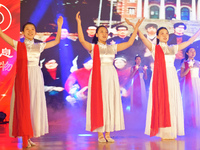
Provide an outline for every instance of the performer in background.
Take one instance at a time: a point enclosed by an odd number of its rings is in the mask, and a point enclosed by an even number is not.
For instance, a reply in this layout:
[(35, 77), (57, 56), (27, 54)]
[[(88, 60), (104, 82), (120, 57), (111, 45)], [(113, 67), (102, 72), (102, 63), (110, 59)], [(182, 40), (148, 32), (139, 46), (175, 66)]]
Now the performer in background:
[(200, 117), (199, 119), (200, 113), (200, 90), (199, 92), (200, 86), (199, 69), (200, 65), (199, 61), (195, 60), (194, 57), (196, 56), (196, 52), (194, 48), (193, 47), (189, 47), (186, 51), (185, 55), (185, 59), (181, 66), (181, 77), (183, 77), (184, 78), (182, 94), (183, 100), (184, 112), (185, 120), (185, 124), (194, 127), (200, 127)]
[(124, 56), (119, 57), (121, 56), (117, 57), (114, 60), (114, 65), (117, 71), (119, 80), (121, 95), (123, 97), (127, 97), (129, 96), (128, 91), (125, 86), (126, 86), (126, 85), (129, 80), (130, 72), (131, 68), (132, 67), (128, 66), (127, 61)]
[(131, 69), (130, 78), (132, 79), (132, 83), (130, 91), (131, 97), (131, 110), (133, 111), (140, 110), (144, 110), (142, 109), (146, 108), (147, 99), (146, 95), (146, 91), (144, 79), (146, 80), (147, 78), (147, 66), (142, 67), (140, 64), (141, 64), (141, 58), (138, 54), (135, 58), (135, 64)]

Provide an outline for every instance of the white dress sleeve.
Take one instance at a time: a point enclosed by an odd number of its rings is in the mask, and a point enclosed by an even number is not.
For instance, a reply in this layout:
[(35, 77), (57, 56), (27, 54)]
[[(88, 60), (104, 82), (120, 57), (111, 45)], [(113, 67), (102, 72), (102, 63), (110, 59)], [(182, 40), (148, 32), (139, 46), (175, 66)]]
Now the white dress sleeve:
[(178, 52), (178, 45), (173, 45), (174, 54), (177, 54)]
[(18, 41), (17, 41), (13, 39), (13, 40), (14, 47), (13, 47), (17, 52), (17, 49)]
[(40, 45), (40, 53), (43, 52), (46, 45), (46, 43), (45, 42), (41, 42)]
[(114, 52), (114, 54), (117, 54), (117, 44), (113, 44), (115, 45), (112, 45)]

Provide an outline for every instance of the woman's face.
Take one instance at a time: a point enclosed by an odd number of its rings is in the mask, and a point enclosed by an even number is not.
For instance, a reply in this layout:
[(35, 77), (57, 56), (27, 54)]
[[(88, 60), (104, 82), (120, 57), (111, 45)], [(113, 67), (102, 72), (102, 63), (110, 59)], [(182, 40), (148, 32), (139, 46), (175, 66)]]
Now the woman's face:
[(27, 24), (25, 27), (23, 32), (22, 32), (25, 38), (26, 38), (30, 40), (34, 40), (33, 39), (36, 34), (35, 26), (31, 24)]
[(192, 59), (196, 56), (196, 52), (194, 48), (190, 48), (188, 52), (186, 53), (190, 59)]
[(136, 65), (140, 65), (141, 63), (141, 58), (139, 57), (138, 56), (135, 60)]
[(167, 30), (165, 29), (161, 29), (158, 34), (157, 37), (161, 43), (162, 42), (167, 43), (167, 42), (169, 39), (169, 34)]
[(98, 38), (98, 42), (105, 44), (107, 40), (108, 36), (108, 30), (104, 27), (100, 27), (98, 30), (97, 34), (96, 32), (96, 37)]

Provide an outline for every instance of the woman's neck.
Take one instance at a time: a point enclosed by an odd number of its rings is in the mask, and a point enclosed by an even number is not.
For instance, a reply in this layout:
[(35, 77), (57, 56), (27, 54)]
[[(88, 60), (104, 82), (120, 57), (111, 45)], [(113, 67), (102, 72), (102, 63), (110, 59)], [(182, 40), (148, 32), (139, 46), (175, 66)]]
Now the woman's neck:
[(194, 56), (193, 58), (188, 58), (188, 60), (194, 60)]
[(98, 43), (105, 44), (107, 43), (103, 41), (98, 41)]
[(33, 41), (32, 40), (34, 39), (32, 38), (26, 38), (25, 36), (25, 40)]
[(161, 41), (158, 43), (162, 43), (167, 44), (167, 42), (161, 42)]

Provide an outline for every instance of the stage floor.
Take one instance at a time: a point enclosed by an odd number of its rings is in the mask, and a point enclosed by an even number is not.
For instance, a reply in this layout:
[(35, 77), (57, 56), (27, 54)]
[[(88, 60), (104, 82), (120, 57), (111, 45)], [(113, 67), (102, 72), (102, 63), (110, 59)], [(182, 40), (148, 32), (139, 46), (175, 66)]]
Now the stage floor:
[[(133, 112), (126, 112), (124, 113), (126, 129), (124, 131), (120, 131), (111, 133), (111, 137), (116, 141), (113, 143), (97, 143), (97, 133), (94, 133), (85, 131), (85, 110), (78, 108), (72, 108), (56, 110), (48, 107), (49, 125), (49, 133), (39, 138), (31, 138), (37, 145), (28, 149), (35, 150), (97, 150), (95, 149), (102, 150), (200, 150), (200, 130), (195, 128), (187, 127), (185, 129), (185, 136), (179, 137), (175, 140), (166, 140), (162, 141), (159, 137), (150, 137), (144, 134), (145, 117), (139, 113)], [(15, 150), (22, 149), (22, 142), (21, 138), (9, 138), (9, 133), (8, 122), (7, 124), (0, 124), (0, 150)]]

